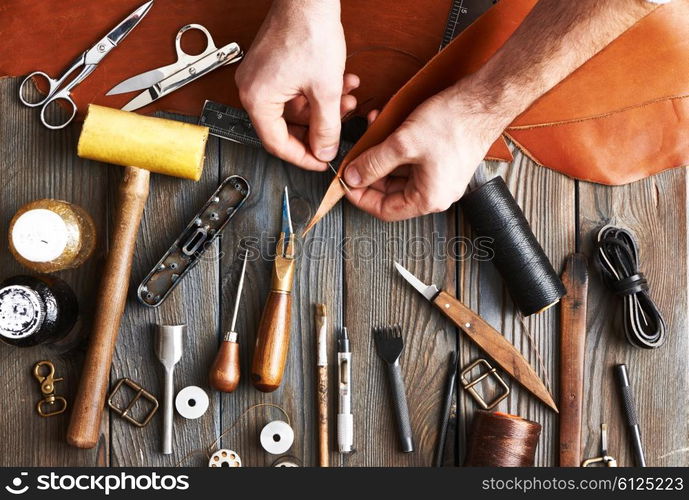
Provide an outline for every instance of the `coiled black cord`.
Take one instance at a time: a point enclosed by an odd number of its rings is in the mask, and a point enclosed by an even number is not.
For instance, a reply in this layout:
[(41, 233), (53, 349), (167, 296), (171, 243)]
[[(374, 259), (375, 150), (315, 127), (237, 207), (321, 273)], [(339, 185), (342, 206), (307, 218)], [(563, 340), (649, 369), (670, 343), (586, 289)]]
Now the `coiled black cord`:
[(646, 277), (639, 271), (638, 248), (633, 236), (629, 231), (611, 226), (605, 226), (598, 232), (596, 258), (608, 287), (616, 294), (623, 297), (623, 322), (625, 335), (629, 343), (640, 348), (652, 349), (660, 347), (665, 342), (666, 327), (665, 322), (657, 307), (648, 294), (649, 288)]

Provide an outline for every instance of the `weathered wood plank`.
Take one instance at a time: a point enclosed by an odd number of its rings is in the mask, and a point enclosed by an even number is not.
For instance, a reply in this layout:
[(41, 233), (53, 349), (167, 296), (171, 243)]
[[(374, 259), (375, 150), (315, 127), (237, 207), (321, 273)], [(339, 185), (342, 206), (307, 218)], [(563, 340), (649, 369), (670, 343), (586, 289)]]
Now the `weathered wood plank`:
[(74, 289), (79, 300), (81, 321), (71, 336), (59, 345), (19, 349), (0, 343), (0, 377), (4, 381), (0, 393), (6, 404), (0, 419), (3, 438), (0, 442), (0, 462), (5, 466), (102, 465), (109, 464), (109, 437), (107, 416), (104, 420), (104, 431), (98, 448), (86, 451), (69, 447), (65, 440), (69, 413), (49, 418), (41, 418), (36, 414), (35, 405), (40, 398), (39, 386), (31, 371), (37, 361), (48, 359), (55, 363), (57, 375), (66, 379), (56, 384), (57, 391), (71, 403), (75, 395), (80, 375), (84, 346), (76, 348), (89, 332), (98, 275), (103, 263), (105, 245), (106, 203), (107, 172), (103, 168), (78, 158), (75, 151), (79, 127), (74, 125), (60, 131), (47, 130), (40, 122), (38, 110), (22, 106), (17, 97), (19, 79), (6, 79), (0, 81), (0, 256), (1, 280), (19, 274), (31, 274), (13, 259), (8, 250), (7, 236), (10, 219), (21, 205), (41, 198), (54, 198), (68, 201), (84, 207), (93, 217), (99, 233), (96, 254), (79, 269), (55, 273)]
[[(451, 290), (455, 290), (455, 264), (446, 254), (447, 243), (455, 234), (455, 220), (452, 212), (392, 224), (384, 223), (346, 204), (344, 208), (345, 216), (346, 252), (344, 277), (346, 294), (345, 317), (350, 332), (352, 347), (353, 405), (356, 453), (344, 461), (346, 466), (427, 466), (431, 464), (435, 448), (441, 402), (446, 378), (448, 354), (456, 347), (456, 334), (453, 325), (447, 321), (394, 270), (393, 259), (398, 261), (423, 280)], [(401, 362), (416, 449), (415, 453), (405, 454), (400, 452), (389, 384), (384, 364), (376, 352), (370, 328), (386, 324), (401, 324), (405, 345)]]
[[(279, 405), (289, 414), (296, 440), (288, 453), (306, 465), (315, 465), (315, 367), (315, 335), (313, 323), (313, 304), (320, 301), (328, 306), (330, 324), (341, 324), (341, 265), (336, 245), (341, 239), (341, 217), (339, 208), (300, 244), (300, 256), (294, 283), (290, 350), (281, 387), (273, 393), (263, 394), (252, 387), (249, 371), (259, 320), (270, 285), (272, 262), (281, 222), (282, 191), (286, 185), (289, 189), (293, 221), (297, 234), (310, 217), (333, 174), (318, 174), (301, 170), (280, 161), (263, 152), (224, 141), (221, 145), (221, 177), (238, 174), (246, 178), (252, 187), (252, 197), (231, 224), (235, 227), (224, 236), (222, 243), (221, 280), (222, 293), (221, 310), (221, 334), (229, 328), (234, 301), (239, 263), (237, 258), (240, 242), (251, 250), (246, 279), (237, 325), (241, 352), (241, 383), (236, 393), (222, 396), (222, 424), (224, 430), (236, 422), (237, 426), (223, 440), (223, 446), (236, 450), (248, 466), (271, 465), (277, 457), (266, 454), (257, 443), (260, 430), (269, 421), (284, 418), (278, 410), (271, 408), (256, 408), (240, 419), (241, 414), (254, 405), (268, 403)], [(329, 361), (334, 364), (333, 350)], [(331, 326), (330, 338), (333, 342)]]
[[(505, 287), (503, 280), (492, 263), (468, 258), (460, 262), (460, 296), (463, 302), (478, 313), (519, 349), (549, 387), (556, 401), (558, 397), (559, 328), (557, 307), (527, 318), (524, 322), (536, 345), (532, 343), (524, 329), (518, 313)], [(575, 248), (575, 182), (550, 170), (539, 167), (519, 152), (515, 152), (515, 160), (511, 165), (491, 163), (483, 165), (478, 177), (487, 180), (498, 175), (502, 175), (530, 224), (535, 235), (559, 274), (565, 257)], [(510, 396), (497, 406), (496, 410), (518, 415), (540, 423), (543, 427), (536, 457), (536, 466), (556, 465), (555, 449), (558, 441), (557, 415), (538, 401), (507, 376), (503, 375), (511, 390)], [(476, 404), (466, 392), (462, 391), (460, 401), (461, 414), (460, 435), (468, 433)], [(460, 367), (465, 367), (477, 358), (487, 356), (460, 334)], [(471, 237), (471, 231), (467, 221), (463, 221), (462, 236)], [(545, 369), (545, 373), (536, 353), (540, 353)]]
[(651, 466), (686, 466), (689, 461), (689, 423), (686, 418), (689, 396), (686, 389), (689, 382), (686, 361), (689, 350), (687, 291), (687, 175), (685, 169), (675, 169), (626, 186), (608, 187), (584, 183), (579, 185), (581, 241), (587, 255), (592, 256), (594, 235), (599, 228), (608, 223), (627, 228), (633, 232), (639, 245), (641, 269), (648, 279), (652, 295), (667, 323), (668, 331), (666, 344), (654, 352), (635, 348), (626, 343), (621, 327), (621, 304), (605, 287), (597, 270), (591, 267), (586, 365), (583, 443), (585, 456), (598, 456), (600, 448), (600, 424), (606, 422), (609, 427), (609, 453), (616, 457), (620, 466), (630, 466), (634, 464), (612, 367), (619, 363), (627, 363), (636, 400), (647, 463)]

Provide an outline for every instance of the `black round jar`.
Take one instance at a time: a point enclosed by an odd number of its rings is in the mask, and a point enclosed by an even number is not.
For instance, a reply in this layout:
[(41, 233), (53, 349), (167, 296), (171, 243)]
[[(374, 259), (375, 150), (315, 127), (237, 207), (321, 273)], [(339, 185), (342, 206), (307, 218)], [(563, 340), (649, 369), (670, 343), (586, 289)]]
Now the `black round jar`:
[(22, 276), (9, 278), (0, 284), (0, 340), (8, 344), (20, 347), (28, 347), (60, 340), (72, 330), (78, 318), (78, 303), (74, 292), (63, 280), (50, 276)]

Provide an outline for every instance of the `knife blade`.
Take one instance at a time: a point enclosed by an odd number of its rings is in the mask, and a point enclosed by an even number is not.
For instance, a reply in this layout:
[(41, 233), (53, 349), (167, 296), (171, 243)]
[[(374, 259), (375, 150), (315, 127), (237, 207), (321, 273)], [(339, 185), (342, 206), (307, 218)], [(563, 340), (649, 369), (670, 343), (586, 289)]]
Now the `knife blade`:
[(476, 344), (480, 347), (506, 372), (531, 393), (556, 412), (559, 411), (550, 393), (538, 375), (521, 353), (500, 333), (478, 315), (463, 304), (458, 299), (446, 292), (438, 289), (435, 285), (427, 285), (395, 261), (395, 266), (399, 273), (420, 293), (438, 308)]

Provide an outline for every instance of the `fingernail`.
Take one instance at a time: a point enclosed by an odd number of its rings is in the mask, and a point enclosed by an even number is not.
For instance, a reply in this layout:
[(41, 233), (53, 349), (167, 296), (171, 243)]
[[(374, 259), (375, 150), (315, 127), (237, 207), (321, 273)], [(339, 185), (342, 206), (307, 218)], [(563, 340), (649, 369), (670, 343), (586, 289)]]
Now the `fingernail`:
[(318, 159), (322, 161), (330, 161), (334, 159), (337, 153), (338, 149), (336, 145), (320, 149), (317, 154)]
[(361, 177), (356, 167), (351, 165), (346, 168), (345, 174), (345, 182), (349, 185), (354, 187), (358, 186), (361, 182)]

